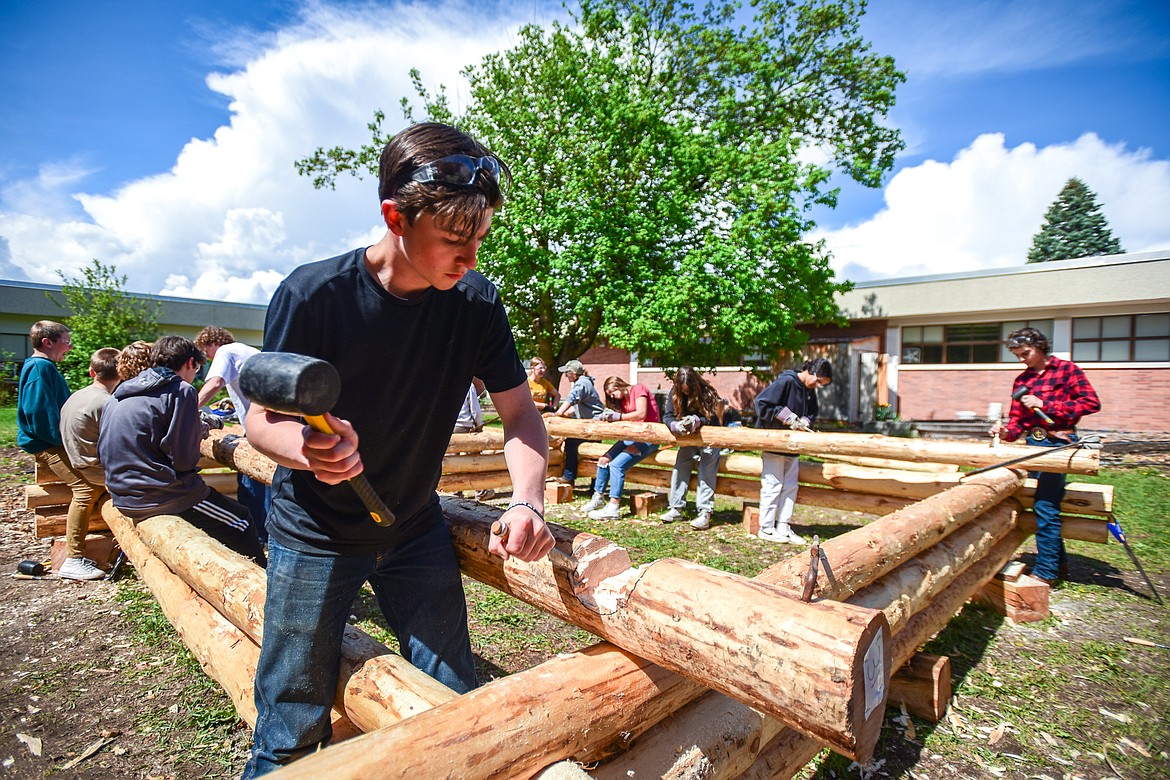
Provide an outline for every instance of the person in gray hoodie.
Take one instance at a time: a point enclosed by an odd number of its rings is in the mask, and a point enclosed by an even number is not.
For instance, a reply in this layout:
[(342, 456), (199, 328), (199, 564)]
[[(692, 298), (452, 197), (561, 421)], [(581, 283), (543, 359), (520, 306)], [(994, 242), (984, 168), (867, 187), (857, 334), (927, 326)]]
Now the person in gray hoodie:
[(98, 444), (99, 458), (105, 469), (106, 485), (115, 507), (132, 520), (163, 514), (178, 515), (226, 546), (265, 566), (264, 548), (246, 507), (210, 488), (199, 475), (200, 442), (208, 430), (200, 418), (196, 391), (191, 384), (207, 357), (191, 341), (181, 336), (164, 336), (155, 343), (151, 352), (152, 366), (120, 385), (113, 393), (102, 414)]

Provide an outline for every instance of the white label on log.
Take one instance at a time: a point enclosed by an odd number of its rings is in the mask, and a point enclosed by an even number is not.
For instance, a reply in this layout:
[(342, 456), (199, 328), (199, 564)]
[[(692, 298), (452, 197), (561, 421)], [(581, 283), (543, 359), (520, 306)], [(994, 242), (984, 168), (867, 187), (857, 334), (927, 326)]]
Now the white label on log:
[(865, 653), (863, 661), (863, 667), (865, 691), (865, 719), (869, 718), (874, 709), (884, 700), (886, 682), (884, 672), (884, 642), (883, 629), (879, 628)]

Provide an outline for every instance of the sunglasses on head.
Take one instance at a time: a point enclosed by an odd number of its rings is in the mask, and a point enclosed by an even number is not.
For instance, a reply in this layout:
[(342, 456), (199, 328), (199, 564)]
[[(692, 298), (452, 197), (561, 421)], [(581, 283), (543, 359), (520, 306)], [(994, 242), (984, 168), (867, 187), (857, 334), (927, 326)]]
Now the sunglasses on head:
[(1005, 342), (1008, 349), (1014, 349), (1026, 346), (1032, 346), (1035, 344), (1035, 340), (1032, 336), (1026, 335), (1019, 335), (1017, 336), (1009, 337)]
[(500, 162), (492, 156), (476, 157), (460, 154), (448, 156), (423, 164), (411, 176), (411, 180), (422, 183), (437, 182), (461, 186), (472, 186), (481, 170), (498, 183), (500, 172)]

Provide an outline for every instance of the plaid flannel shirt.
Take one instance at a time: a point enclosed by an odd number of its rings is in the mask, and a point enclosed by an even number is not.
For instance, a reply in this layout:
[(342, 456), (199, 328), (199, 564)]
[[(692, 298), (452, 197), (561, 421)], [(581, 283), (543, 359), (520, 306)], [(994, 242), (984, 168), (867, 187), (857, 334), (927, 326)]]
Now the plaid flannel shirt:
[(1082, 370), (1072, 362), (1049, 356), (1044, 372), (1037, 372), (1029, 368), (1017, 376), (1013, 384), (1013, 392), (1022, 385), (1027, 385), (1030, 394), (1039, 398), (1045, 403), (1042, 409), (1054, 422), (1056, 426), (1049, 426), (1018, 400), (1012, 400), (1008, 421), (1001, 434), (1005, 441), (1014, 441), (1027, 429), (1034, 427), (1051, 427), (1057, 430), (1074, 428), (1082, 417), (1099, 411), (1101, 406), (1099, 398)]

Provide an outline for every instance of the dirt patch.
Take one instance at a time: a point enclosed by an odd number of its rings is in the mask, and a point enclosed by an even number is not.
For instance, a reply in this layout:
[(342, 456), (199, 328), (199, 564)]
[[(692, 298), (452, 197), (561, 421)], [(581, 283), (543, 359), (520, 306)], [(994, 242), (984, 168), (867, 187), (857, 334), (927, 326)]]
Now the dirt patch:
[(97, 780), (124, 778), (164, 780), (203, 777), (233, 777), (239, 774), (251, 733), (241, 725), (223, 752), (239, 766), (212, 766), (192, 761), (188, 749), (207, 736), (187, 719), (192, 690), (204, 682), (175, 662), (176, 654), (135, 641), (135, 628), (125, 616), (126, 604), (117, 598), (119, 587), (135, 587), (134, 583), (78, 582), (55, 578), (18, 579), (11, 576), (21, 560), (47, 561), (50, 541), (34, 539), (32, 513), (24, 509), (23, 485), (32, 481), (32, 460), (18, 450), (0, 450), (5, 469), (0, 478), (0, 600), (4, 607), (0, 620), (0, 714), (3, 730), (0, 740), (0, 775), (21, 780), (46, 777)]

